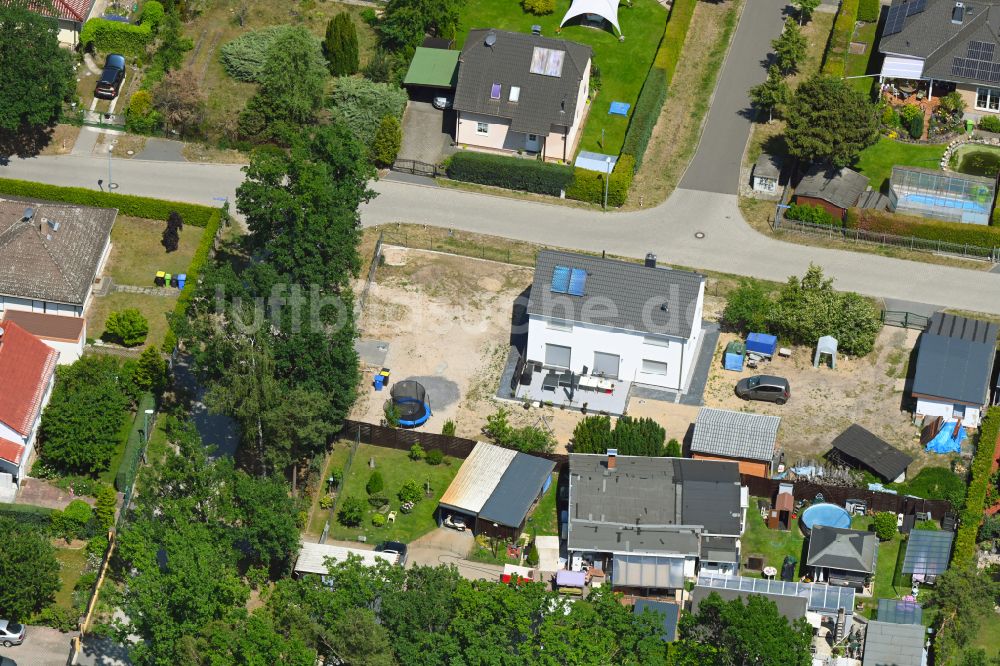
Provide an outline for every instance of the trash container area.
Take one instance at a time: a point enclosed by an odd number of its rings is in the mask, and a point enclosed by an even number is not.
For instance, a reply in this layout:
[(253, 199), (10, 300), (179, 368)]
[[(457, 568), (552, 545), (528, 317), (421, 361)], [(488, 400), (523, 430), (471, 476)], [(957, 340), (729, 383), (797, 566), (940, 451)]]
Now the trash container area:
[(170, 280), (170, 286), (174, 288), (178, 288), (178, 277), (176, 276), (172, 276)]
[(177, 278), (178, 284), (178, 288), (183, 289), (185, 285), (187, 276), (185, 275), (187, 274), (181, 273), (183, 274), (178, 274)]
[(971, 134), (973, 132), (975, 125), (974, 121), (970, 119), (969, 119), (967, 120), (966, 121), (966, 128), (967, 132)]

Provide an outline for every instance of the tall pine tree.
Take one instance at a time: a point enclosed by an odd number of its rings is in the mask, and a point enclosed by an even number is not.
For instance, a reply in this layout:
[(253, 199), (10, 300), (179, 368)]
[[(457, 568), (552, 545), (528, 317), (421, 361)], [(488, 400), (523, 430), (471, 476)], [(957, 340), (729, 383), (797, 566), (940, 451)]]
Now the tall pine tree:
[(348, 12), (341, 12), (333, 17), (328, 23), (323, 44), (323, 52), (327, 60), (330, 73), (335, 76), (344, 76), (351, 75), (357, 72), (359, 68), (359, 52), (357, 32), (354, 24)]

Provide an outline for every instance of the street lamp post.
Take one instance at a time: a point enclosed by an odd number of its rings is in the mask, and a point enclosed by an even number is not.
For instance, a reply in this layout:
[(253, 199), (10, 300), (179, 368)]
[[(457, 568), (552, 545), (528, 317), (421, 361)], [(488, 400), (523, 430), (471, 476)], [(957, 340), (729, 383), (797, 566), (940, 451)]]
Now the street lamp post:
[(613, 159), (609, 156), (605, 159), (606, 165), (606, 174), (604, 192), (603, 208), (606, 212), (607, 207), (608, 193), (608, 189), (611, 170), (611, 159)]

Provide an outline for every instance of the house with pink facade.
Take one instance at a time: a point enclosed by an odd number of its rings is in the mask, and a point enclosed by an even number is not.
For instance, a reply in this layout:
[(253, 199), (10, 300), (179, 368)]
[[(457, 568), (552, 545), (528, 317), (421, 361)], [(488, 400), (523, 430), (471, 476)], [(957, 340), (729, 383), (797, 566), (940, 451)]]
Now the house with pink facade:
[(540, 155), (544, 160), (572, 161), (587, 113), (592, 54), (592, 49), (588, 46), (564, 40), (492, 29), (477, 29), (470, 32), (460, 56), (454, 103), (456, 114), (455, 142), (460, 146), (489, 152)]

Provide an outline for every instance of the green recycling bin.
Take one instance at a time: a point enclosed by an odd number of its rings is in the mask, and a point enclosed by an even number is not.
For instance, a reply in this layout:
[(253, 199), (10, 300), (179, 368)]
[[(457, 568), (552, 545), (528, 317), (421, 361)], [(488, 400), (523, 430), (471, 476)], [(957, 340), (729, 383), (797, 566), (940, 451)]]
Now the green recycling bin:
[(966, 131), (971, 134), (973, 132), (974, 126), (974, 121), (970, 119), (966, 120)]

